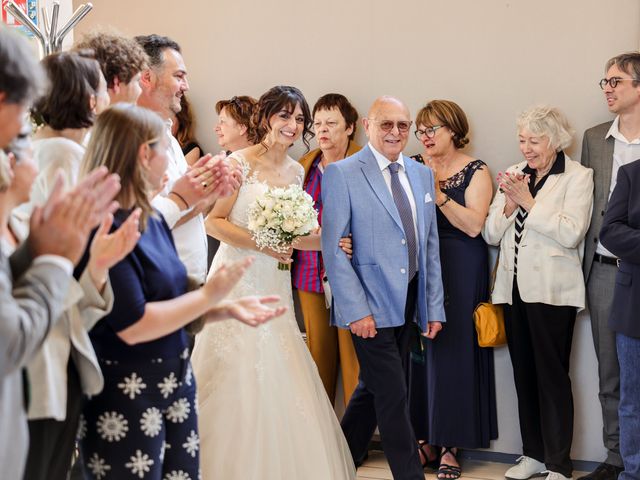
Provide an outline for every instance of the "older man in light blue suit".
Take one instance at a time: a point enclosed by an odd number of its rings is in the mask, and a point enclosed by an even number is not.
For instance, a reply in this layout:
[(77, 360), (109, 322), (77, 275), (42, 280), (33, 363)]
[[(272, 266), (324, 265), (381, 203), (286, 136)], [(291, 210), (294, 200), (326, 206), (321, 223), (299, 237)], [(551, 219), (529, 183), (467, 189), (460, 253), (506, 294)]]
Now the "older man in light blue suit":
[[(394, 97), (381, 97), (375, 101), (363, 123), (369, 140), (368, 146), (352, 156), (326, 167), (322, 184), (323, 218), (322, 241), (323, 257), (333, 296), (331, 319), (333, 325), (351, 330), (361, 369), (360, 380), (344, 415), (342, 426), (356, 464), (360, 464), (366, 456), (368, 444), (377, 424), (383, 441), (385, 452), (395, 479), (424, 479), (408, 412), (405, 364), (409, 341), (415, 329), (414, 320), (427, 338), (434, 338), (445, 320), (432, 171), (401, 154), (408, 138), (411, 121), (407, 107)], [(351, 233), (353, 237), (354, 252), (351, 262), (337, 246), (339, 239)]]

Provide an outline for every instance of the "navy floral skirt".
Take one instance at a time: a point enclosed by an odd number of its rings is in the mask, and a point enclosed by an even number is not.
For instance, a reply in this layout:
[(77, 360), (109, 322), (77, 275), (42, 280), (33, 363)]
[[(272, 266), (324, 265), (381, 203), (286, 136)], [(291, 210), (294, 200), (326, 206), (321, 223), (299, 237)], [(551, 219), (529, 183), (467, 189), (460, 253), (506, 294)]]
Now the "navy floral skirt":
[(199, 440), (197, 424), (196, 387), (187, 350), (181, 356), (173, 358), (159, 358), (135, 364), (100, 359), (100, 363), (105, 379), (105, 386), (102, 392), (88, 401), (80, 421), (79, 436), (86, 477), (99, 480), (133, 478), (152, 480), (196, 480), (200, 478), (199, 463)]

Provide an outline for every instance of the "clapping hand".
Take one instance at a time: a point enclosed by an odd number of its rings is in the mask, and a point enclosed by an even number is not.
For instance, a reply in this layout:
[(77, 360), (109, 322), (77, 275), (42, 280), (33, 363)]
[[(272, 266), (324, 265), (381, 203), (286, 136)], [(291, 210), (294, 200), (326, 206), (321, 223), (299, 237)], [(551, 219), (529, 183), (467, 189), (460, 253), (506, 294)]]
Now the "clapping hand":
[(142, 211), (138, 208), (131, 213), (125, 222), (113, 233), (109, 233), (114, 217), (110, 214), (104, 219), (92, 241), (90, 248), (90, 257), (88, 265), (88, 271), (94, 283), (100, 290), (106, 281), (108, 270), (123, 259), (127, 255), (132, 251), (140, 237), (139, 226), (139, 221)]
[(497, 178), (499, 187), (507, 199), (511, 204), (509, 210), (511, 210), (512, 205), (522, 206), (525, 210), (530, 211), (535, 201), (529, 189), (529, 183), (530, 177), (521, 173), (516, 173), (508, 172), (504, 173), (500, 172)]
[(238, 189), (242, 181), (242, 171), (238, 165), (233, 165), (225, 161), (226, 155), (225, 151), (212, 158), (207, 165), (213, 175), (213, 179), (214, 187), (210, 195), (212, 201), (214, 201), (218, 198), (224, 198), (232, 195), (234, 191)]
[(287, 311), (287, 307), (281, 306), (271, 308), (267, 304), (278, 302), (281, 297), (274, 295), (272, 296), (249, 296), (223, 302), (220, 306), (225, 309), (228, 316), (250, 326), (256, 326), (273, 318), (280, 316)]
[(213, 191), (216, 185), (215, 181), (215, 172), (212, 172), (207, 166), (210, 161), (214, 158), (211, 154), (207, 154), (202, 157), (189, 168), (186, 173), (175, 182), (172, 187), (172, 192), (175, 192), (179, 198), (186, 202), (185, 208), (192, 207), (205, 198)]
[(64, 180), (60, 171), (57, 175), (51, 194), (43, 206), (34, 208), (30, 221), (30, 234), (27, 241), (31, 254), (34, 258), (38, 256), (48, 254), (61, 256), (67, 258), (76, 266), (84, 252), (88, 237), (92, 229), (98, 226), (107, 214), (113, 213), (119, 205), (113, 199), (120, 189), (119, 176), (110, 175), (105, 167), (99, 167), (87, 175), (73, 190), (63, 193)]
[(243, 275), (246, 270), (253, 262), (256, 257), (245, 257), (245, 258), (235, 261), (227, 265), (223, 265), (209, 277), (203, 287), (205, 295), (209, 303), (210, 307), (214, 306), (227, 296)]
[(219, 198), (223, 198), (231, 196), (239, 187), (242, 182), (242, 171), (239, 166), (231, 164), (225, 161), (226, 155), (225, 151), (213, 157), (206, 163), (205, 168), (207, 180), (203, 183), (207, 184), (206, 191), (206, 197), (199, 201), (195, 206), (195, 210), (199, 213), (207, 214)]

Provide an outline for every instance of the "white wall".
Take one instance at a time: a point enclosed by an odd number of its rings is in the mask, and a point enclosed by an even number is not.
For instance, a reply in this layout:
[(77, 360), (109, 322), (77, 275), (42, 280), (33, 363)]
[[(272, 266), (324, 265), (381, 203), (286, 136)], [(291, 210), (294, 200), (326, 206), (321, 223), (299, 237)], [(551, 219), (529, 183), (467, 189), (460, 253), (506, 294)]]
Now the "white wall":
[[(414, 114), (428, 99), (445, 98), (456, 100), (468, 114), (471, 124), (470, 153), (484, 159), (494, 173), (520, 160), (515, 137), (514, 118), (519, 111), (537, 102), (558, 105), (568, 116), (577, 133), (576, 141), (568, 153), (578, 158), (583, 129), (610, 118), (597, 83), (603, 75), (603, 65), (612, 55), (637, 48), (640, 42), (640, 3), (635, 0), (607, 2), (600, 0), (451, 0), (447, 1), (417, 0), (325, 0), (321, 2), (297, 1), (195, 0), (180, 2), (164, 0), (94, 0), (95, 9), (78, 28), (75, 35), (97, 25), (112, 26), (127, 34), (159, 33), (169, 35), (181, 43), (189, 72), (192, 99), (199, 122), (198, 139), (208, 149), (218, 149), (211, 131), (216, 117), (213, 107), (218, 99), (244, 94), (257, 96), (276, 83), (299, 86), (311, 104), (322, 94), (334, 91), (347, 95), (363, 115), (376, 95), (393, 94), (404, 100)], [(584, 314), (576, 323), (572, 374), (576, 407), (575, 437), (572, 454), (574, 459), (599, 461), (605, 458), (601, 440), (601, 420), (597, 392), (597, 370), (588, 319)], [(521, 447), (511, 369), (506, 349), (496, 350), (496, 369), (500, 438), (492, 444), (492, 451), (518, 453)], [(406, 152), (411, 154), (421, 151), (413, 136)]]

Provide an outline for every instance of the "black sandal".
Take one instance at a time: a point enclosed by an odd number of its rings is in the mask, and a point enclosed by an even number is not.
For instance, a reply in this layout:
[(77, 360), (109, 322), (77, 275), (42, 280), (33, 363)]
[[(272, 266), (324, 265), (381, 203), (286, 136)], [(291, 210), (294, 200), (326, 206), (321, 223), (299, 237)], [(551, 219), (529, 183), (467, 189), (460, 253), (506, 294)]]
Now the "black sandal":
[(436, 457), (429, 461), (429, 457), (428, 452), (430, 451), (424, 447), (431, 446), (427, 442), (423, 440), (418, 440), (418, 449), (420, 453), (424, 459), (421, 463), (423, 469), (428, 468), (434, 470), (438, 468), (439, 462), (439, 458), (437, 454), (434, 456)]
[[(461, 467), (457, 466), (450, 465), (445, 463), (441, 463), (437, 471), (437, 480), (454, 480), (460, 478), (462, 473)], [(440, 455), (440, 460), (448, 453), (452, 455), (457, 460), (456, 454), (452, 450), (453, 447), (442, 447), (443, 449)]]

